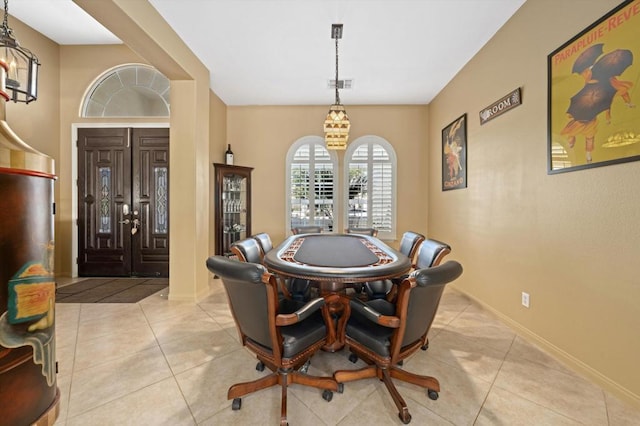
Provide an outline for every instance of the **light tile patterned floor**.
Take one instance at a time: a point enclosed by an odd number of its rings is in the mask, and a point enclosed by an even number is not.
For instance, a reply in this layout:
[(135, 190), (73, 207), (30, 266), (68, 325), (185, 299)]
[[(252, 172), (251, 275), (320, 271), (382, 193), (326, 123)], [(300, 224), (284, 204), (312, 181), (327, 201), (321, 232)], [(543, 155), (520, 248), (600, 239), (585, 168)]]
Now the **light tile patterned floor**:
[[(272, 388), (244, 397), (241, 410), (233, 411), (225, 395), (232, 383), (252, 380), (263, 374), (255, 370), (255, 358), (240, 345), (221, 285), (216, 279), (212, 294), (199, 304), (168, 301), (164, 291), (135, 304), (57, 304), (56, 331), (59, 366), (58, 385), (61, 392), (61, 413), (56, 425), (234, 425), (279, 424), (280, 389)], [(573, 372), (521, 338), (489, 313), (455, 290), (447, 289), (430, 334), (430, 348), (427, 352), (419, 351), (404, 363), (404, 368), (437, 377), (441, 384), (440, 399), (431, 401), (423, 389), (398, 382), (398, 389), (407, 402), (415, 425), (640, 425), (640, 413)], [(290, 425), (401, 425), (395, 406), (382, 383), (373, 379), (347, 383), (343, 394), (335, 394), (331, 402), (324, 401), (319, 390), (295, 385), (289, 388), (288, 417)], [(360, 361), (354, 365), (347, 360), (348, 352), (319, 353), (312, 360), (309, 374), (330, 375), (335, 369), (356, 368), (365, 365)]]

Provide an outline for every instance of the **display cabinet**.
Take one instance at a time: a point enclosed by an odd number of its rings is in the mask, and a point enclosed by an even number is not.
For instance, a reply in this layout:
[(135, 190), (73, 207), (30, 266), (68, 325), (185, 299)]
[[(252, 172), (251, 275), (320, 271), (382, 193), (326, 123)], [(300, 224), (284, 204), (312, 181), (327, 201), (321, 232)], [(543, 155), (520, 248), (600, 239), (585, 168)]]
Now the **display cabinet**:
[(230, 246), (234, 242), (246, 238), (251, 235), (251, 173), (253, 168), (240, 166), (236, 166), (214, 163), (215, 177), (215, 253), (219, 255), (231, 256)]

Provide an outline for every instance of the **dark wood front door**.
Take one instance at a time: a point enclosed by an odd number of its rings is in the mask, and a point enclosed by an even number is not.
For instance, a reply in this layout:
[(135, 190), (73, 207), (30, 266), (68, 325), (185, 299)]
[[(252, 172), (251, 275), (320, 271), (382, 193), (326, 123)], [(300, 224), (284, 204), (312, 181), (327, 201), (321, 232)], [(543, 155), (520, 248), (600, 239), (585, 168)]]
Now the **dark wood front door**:
[(169, 243), (169, 186), (169, 129), (129, 128), (80, 128), (78, 132), (78, 272), (80, 276), (153, 276), (168, 277)]

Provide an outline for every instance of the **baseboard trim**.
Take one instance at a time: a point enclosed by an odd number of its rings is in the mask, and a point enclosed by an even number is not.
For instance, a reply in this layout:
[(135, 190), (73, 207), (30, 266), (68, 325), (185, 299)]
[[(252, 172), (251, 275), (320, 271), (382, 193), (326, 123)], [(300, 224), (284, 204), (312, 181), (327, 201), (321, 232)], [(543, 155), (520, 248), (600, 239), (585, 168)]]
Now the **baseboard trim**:
[(570, 354), (515, 321), (474, 296), (455, 286), (451, 286), (471, 299), (496, 316), (520, 336), (529, 342), (538, 345), (568, 368), (584, 376), (600, 386), (607, 391), (638, 409), (640, 409), (640, 396), (632, 392)]

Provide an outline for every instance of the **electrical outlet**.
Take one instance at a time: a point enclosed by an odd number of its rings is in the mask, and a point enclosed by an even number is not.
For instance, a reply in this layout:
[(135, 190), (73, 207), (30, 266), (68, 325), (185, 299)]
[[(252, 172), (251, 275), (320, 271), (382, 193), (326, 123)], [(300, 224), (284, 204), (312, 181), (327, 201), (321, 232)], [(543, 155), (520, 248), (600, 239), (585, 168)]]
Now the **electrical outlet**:
[(523, 292), (522, 293), (522, 297), (521, 302), (524, 307), (529, 308), (530, 304), (530, 297), (529, 293)]

